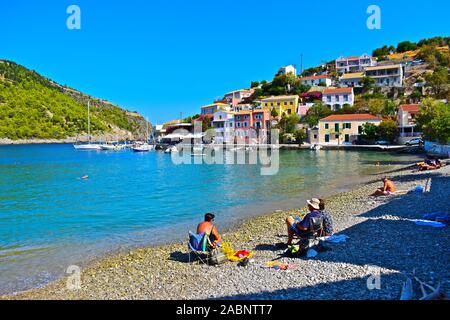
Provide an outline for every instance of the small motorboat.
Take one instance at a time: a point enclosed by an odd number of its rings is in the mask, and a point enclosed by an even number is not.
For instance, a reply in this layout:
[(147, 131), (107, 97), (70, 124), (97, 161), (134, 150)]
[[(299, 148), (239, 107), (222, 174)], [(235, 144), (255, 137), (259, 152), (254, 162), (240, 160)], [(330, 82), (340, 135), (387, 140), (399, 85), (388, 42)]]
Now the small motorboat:
[(143, 145), (139, 145), (132, 148), (133, 151), (137, 153), (149, 152), (153, 150), (154, 150), (155, 147), (153, 145), (145, 144), (141, 144)]
[(323, 148), (319, 145), (311, 145), (310, 149), (313, 150), (318, 151), (322, 149)]
[(75, 150), (81, 150), (79, 151), (87, 150), (85, 151), (96, 150), (100, 150), (101, 146), (98, 144), (92, 144), (88, 143), (90, 144), (75, 144), (74, 146)]

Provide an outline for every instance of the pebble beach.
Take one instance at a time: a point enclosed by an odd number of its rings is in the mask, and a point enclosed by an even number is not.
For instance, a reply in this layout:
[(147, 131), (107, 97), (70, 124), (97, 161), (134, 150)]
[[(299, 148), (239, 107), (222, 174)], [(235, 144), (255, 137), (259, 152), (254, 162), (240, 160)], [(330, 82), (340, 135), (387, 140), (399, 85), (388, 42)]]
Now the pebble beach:
[[(450, 166), (434, 172), (415, 172), (409, 168), (387, 174), (400, 190), (399, 195), (389, 198), (372, 199), (367, 196), (381, 186), (380, 177), (374, 177), (373, 181), (355, 186), (354, 190), (327, 198), (327, 209), (333, 217), (336, 234), (348, 236), (347, 242), (329, 245), (331, 249), (312, 258), (279, 258), (279, 262), (290, 264), (294, 267), (285, 271), (266, 268), (267, 262), (280, 257), (286, 248), (281, 245), (287, 241), (285, 220), (288, 215), (298, 216), (306, 213), (305, 209), (275, 212), (247, 220), (223, 234), (224, 240), (229, 243), (237, 250), (250, 250), (255, 254), (248, 266), (240, 267), (234, 261), (217, 266), (210, 266), (190, 262), (186, 243), (178, 243), (164, 246), (143, 248), (106, 257), (82, 269), (80, 290), (67, 290), (67, 279), (63, 279), (41, 288), (1, 298), (25, 300), (31, 299), (46, 300), (144, 300), (148, 299), (181, 300), (201, 299), (262, 300), (286, 299), (301, 300), (399, 300), (405, 277), (414, 271), (416, 276), (430, 284), (436, 285), (440, 282), (444, 292), (450, 293), (450, 263), (448, 227), (436, 228), (415, 225), (414, 219), (421, 219), (423, 214), (438, 212), (450, 213)], [(405, 193), (418, 186), (430, 189), (423, 193)], [(367, 285), (368, 279), (379, 278), (379, 286), (374, 288)]]

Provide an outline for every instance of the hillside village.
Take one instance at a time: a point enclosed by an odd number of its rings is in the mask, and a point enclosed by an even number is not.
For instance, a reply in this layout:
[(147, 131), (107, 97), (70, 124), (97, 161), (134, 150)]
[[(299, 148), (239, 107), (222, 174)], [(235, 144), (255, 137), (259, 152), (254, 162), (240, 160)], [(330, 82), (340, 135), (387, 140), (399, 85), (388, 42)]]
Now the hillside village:
[[(450, 129), (449, 124), (449, 83), (448, 72), (450, 65), (449, 38), (438, 37), (414, 43), (407, 41), (401, 43), (396, 47), (384, 47), (377, 49), (370, 55), (366, 53), (355, 56), (341, 56), (328, 63), (300, 71), (293, 65), (281, 67), (275, 75), (273, 81), (254, 81), (249, 88), (241, 89), (225, 93), (223, 98), (201, 107), (197, 115), (156, 126), (156, 133), (160, 142), (174, 143), (183, 139), (182, 135), (172, 134), (177, 129), (183, 128), (192, 133), (194, 122), (201, 121), (204, 130), (213, 128), (216, 132), (215, 142), (231, 144), (239, 141), (247, 143), (267, 143), (272, 128), (280, 129), (282, 143), (302, 143), (338, 145), (353, 144), (372, 144), (376, 142), (403, 144), (416, 137), (423, 137), (443, 143), (448, 143)], [(431, 125), (429, 121), (440, 121), (440, 125)], [(442, 131), (447, 131), (447, 135), (442, 135)], [(440, 116), (433, 116), (433, 112)]]

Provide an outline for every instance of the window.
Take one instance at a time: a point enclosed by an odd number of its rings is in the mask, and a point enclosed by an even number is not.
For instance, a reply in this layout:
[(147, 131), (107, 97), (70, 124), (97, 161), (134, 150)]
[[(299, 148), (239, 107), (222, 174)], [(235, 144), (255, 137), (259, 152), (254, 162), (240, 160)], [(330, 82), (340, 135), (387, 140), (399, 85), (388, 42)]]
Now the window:
[(293, 105), (293, 101), (292, 102), (291, 100), (290, 105)]
[(240, 116), (236, 116), (236, 120), (240, 120), (242, 118)]
[(241, 123), (237, 122), (239, 123), (236, 123), (236, 127), (239, 128), (241, 127)]
[(284, 106), (287, 106), (287, 102), (284, 102)]
[(325, 125), (325, 129), (328, 130), (329, 129), (329, 125), (327, 122)]
[(325, 142), (328, 143), (330, 142), (330, 135), (326, 134), (325, 137)]
[(277, 106), (281, 106), (281, 102), (280, 104), (278, 101)]
[(350, 142), (350, 136), (351, 135), (347, 134), (345, 136), (345, 142), (348, 143)]
[(344, 101), (347, 101), (345, 102), (349, 101), (349, 96), (348, 95), (344, 95)]
[(289, 115), (293, 112), (292, 111), (291, 109), (288, 109), (287, 112)]
[(336, 134), (335, 137), (335, 139), (339, 139), (339, 134)]
[(340, 130), (340, 128), (339, 123), (336, 123), (335, 126), (335, 132), (339, 132)]
[(363, 127), (362, 126), (358, 126), (358, 133), (361, 134), (363, 133)]
[(340, 96), (338, 95), (335, 96), (336, 101), (339, 101), (340, 100)]
[(351, 123), (344, 123), (344, 129), (351, 129), (352, 128)]
[(314, 134), (314, 139), (317, 139), (317, 134)]
[(327, 101), (330, 102), (331, 102), (332, 98), (331, 100), (331, 96), (327, 96)]
[(244, 127), (248, 127), (248, 122), (244, 122)]

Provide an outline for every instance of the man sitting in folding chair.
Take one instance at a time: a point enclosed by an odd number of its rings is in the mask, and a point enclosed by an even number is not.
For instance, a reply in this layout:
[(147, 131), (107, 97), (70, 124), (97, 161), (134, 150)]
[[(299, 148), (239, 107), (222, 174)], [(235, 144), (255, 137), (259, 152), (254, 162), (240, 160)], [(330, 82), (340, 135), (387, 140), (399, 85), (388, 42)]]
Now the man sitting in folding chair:
[(310, 212), (307, 214), (303, 220), (297, 219), (292, 218), (294, 217), (288, 217), (286, 221), (288, 228), (288, 246), (292, 245), (292, 241), (296, 238), (307, 240), (313, 239), (321, 237), (323, 229), (323, 218), (322, 214), (320, 210), (320, 200), (317, 199), (307, 200), (308, 207)]
[(208, 257), (210, 252), (214, 249), (221, 246), (222, 238), (214, 224), (215, 215), (211, 213), (205, 214), (205, 221), (199, 224), (197, 228), (197, 234), (189, 233), (189, 243), (188, 245), (190, 250), (189, 255), (189, 263), (191, 260), (191, 254), (195, 253), (202, 263), (206, 263), (208, 258), (201, 258), (204, 256)]

